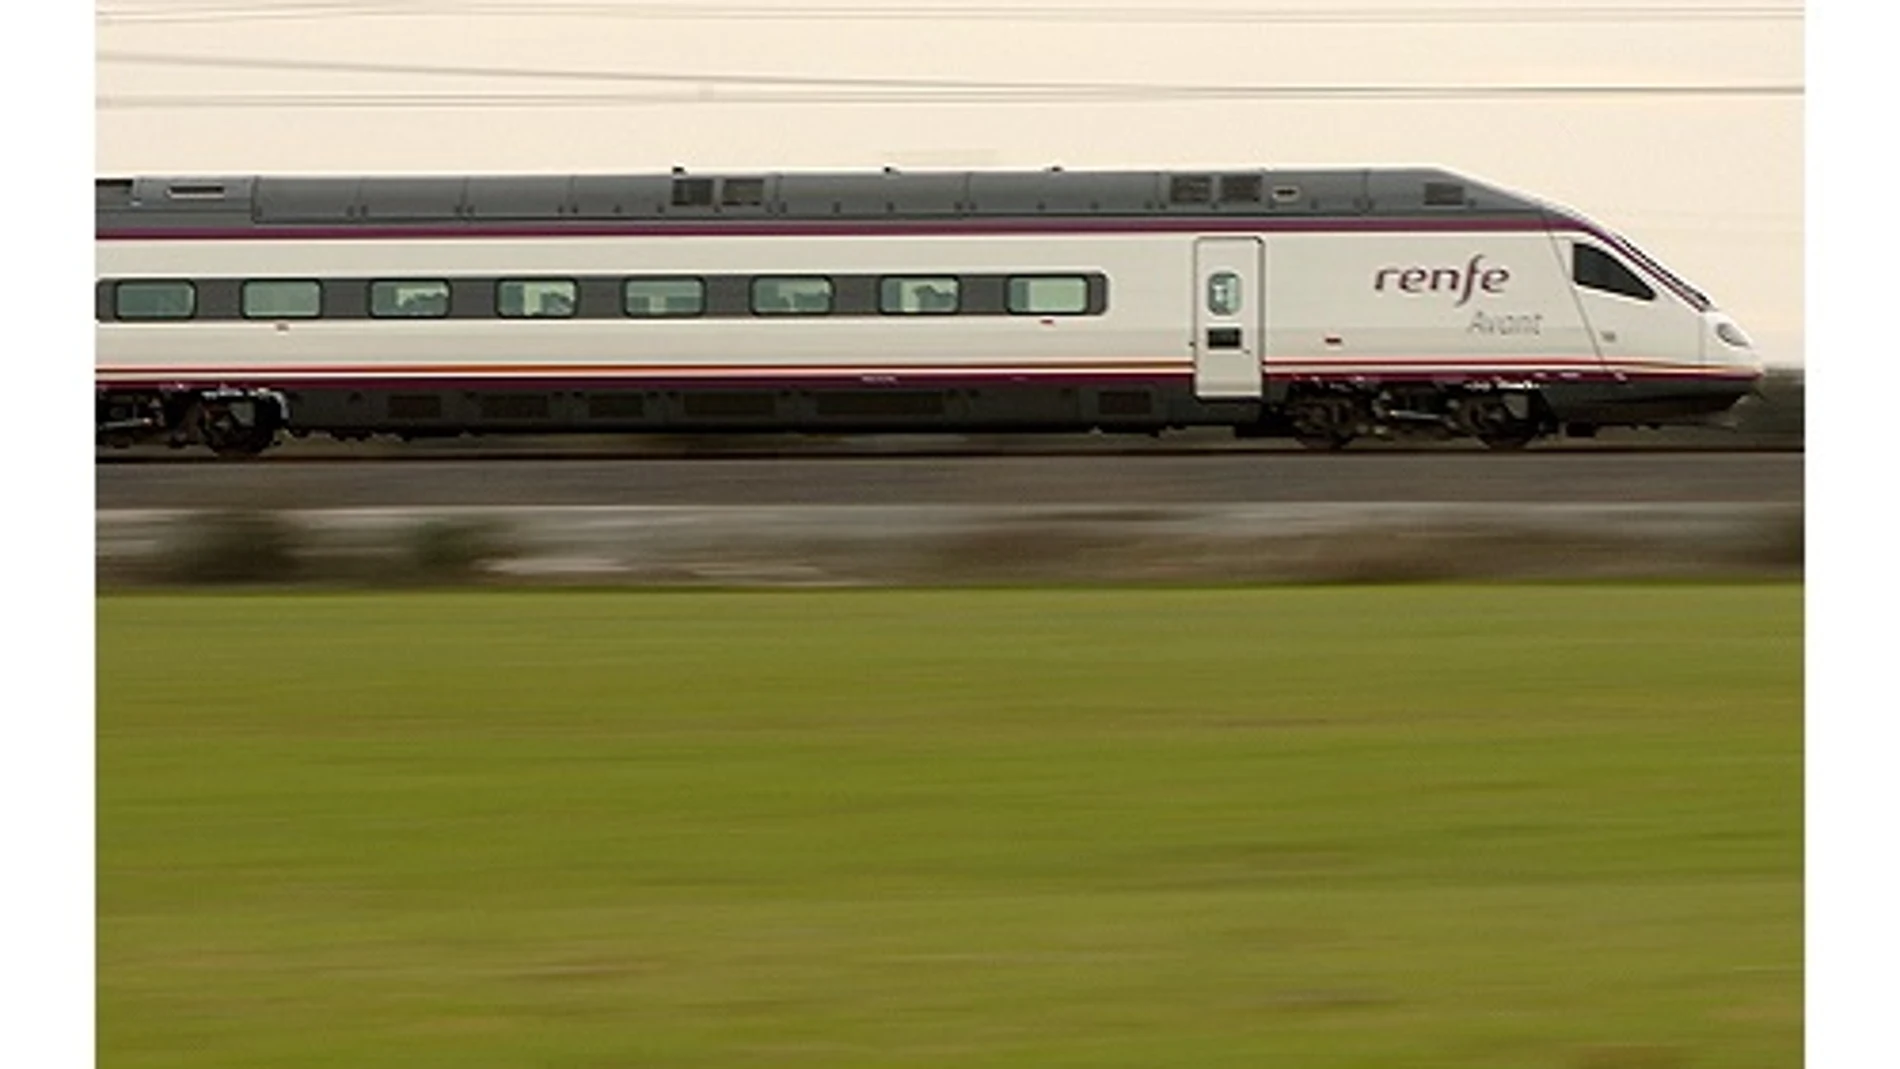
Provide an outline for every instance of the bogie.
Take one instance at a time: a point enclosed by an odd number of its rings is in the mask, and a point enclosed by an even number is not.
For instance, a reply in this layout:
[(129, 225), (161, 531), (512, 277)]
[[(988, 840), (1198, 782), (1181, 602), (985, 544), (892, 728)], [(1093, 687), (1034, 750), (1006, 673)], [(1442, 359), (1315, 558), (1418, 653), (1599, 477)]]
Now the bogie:
[(1362, 437), (1438, 441), (1471, 437), (1493, 449), (1523, 448), (1556, 428), (1546, 400), (1537, 391), (1497, 388), (1493, 383), (1458, 386), (1421, 386), (1308, 388), (1291, 392), (1285, 406), (1286, 422), (1293, 437), (1308, 449), (1337, 450)]
[(121, 449), (143, 441), (163, 441), (174, 449), (200, 443), (224, 458), (257, 456), (272, 445), (288, 420), (288, 403), (280, 391), (219, 389), (103, 394), (97, 401), (96, 439), (99, 444)]

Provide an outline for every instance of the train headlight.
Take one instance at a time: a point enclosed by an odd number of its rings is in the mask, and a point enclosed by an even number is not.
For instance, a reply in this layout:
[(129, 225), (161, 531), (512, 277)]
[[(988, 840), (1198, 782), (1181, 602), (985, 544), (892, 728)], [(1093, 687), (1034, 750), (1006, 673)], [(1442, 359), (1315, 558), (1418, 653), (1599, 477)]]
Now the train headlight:
[(1717, 324), (1715, 328), (1716, 335), (1726, 344), (1739, 348), (1752, 348), (1752, 343), (1740, 328), (1731, 322), (1723, 321)]

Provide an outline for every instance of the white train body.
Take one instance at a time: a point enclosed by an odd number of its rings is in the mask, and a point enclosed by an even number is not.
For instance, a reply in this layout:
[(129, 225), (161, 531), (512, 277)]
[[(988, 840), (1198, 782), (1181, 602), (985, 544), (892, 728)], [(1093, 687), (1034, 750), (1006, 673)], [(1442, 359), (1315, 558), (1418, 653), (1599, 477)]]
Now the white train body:
[[(1559, 429), (1706, 419), (1752, 390), (1761, 362), (1733, 321), (1630, 245), (1583, 219), (1436, 171), (1263, 174), (1257, 186), (1277, 193), (1412, 186), (1459, 189), (1462, 209), (1327, 210), (1316, 195), (1301, 211), (1167, 200), (1180, 176), (1154, 175), (1150, 212), (979, 210), (935, 214), (816, 212), (693, 216), (690, 204), (663, 218), (479, 219), (466, 185), (442, 219), (376, 219), (364, 210), (327, 223), (269, 221), (266, 179), (247, 180), (247, 204), (207, 213), (201, 201), (161, 199), (187, 179), (126, 182), (126, 206), (100, 214), (97, 366), (102, 437), (162, 432), (253, 452), (264, 427), (343, 434), (596, 430), (1130, 430), (1216, 423), (1335, 447), (1361, 433), (1471, 434), (1507, 446)], [(281, 315), (252, 304), (265, 285), (312, 302)], [(648, 314), (635, 294), (686, 293), (680, 314)], [(431, 297), (424, 313), (376, 306), (382, 295)], [(200, 179), (192, 189), (233, 190), (235, 182)], [(1088, 175), (1055, 186), (1088, 194)]]

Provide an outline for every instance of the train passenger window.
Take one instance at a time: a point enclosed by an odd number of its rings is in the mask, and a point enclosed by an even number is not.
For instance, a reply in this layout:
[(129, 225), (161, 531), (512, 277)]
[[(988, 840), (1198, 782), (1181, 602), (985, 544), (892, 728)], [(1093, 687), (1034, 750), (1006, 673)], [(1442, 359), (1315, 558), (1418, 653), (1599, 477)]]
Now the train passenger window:
[(1577, 285), (1646, 301), (1653, 300), (1656, 295), (1653, 289), (1621, 262), (1598, 248), (1576, 242), (1573, 246), (1573, 279)]
[(648, 278), (626, 280), (623, 290), (623, 307), (626, 315), (638, 318), (685, 317), (697, 316), (703, 313), (705, 306), (705, 284), (698, 278)]
[(880, 311), (886, 314), (912, 315), (955, 314), (959, 309), (959, 280), (954, 277), (887, 277), (880, 281)]
[(761, 277), (753, 280), (751, 290), (751, 305), (753, 313), (763, 315), (826, 315), (832, 311), (833, 287), (830, 279), (822, 277)]
[(447, 282), (436, 280), (388, 280), (371, 282), (370, 314), (375, 317), (443, 317), (448, 314), (450, 289)]
[(314, 318), (321, 314), (321, 284), (313, 280), (251, 280), (243, 283), (241, 294), (241, 309), (243, 317), (251, 319), (281, 319)]
[(184, 281), (127, 281), (116, 284), (114, 296), (116, 318), (123, 320), (154, 320), (187, 319), (194, 315), (196, 294), (194, 284)]
[(578, 285), (571, 280), (553, 279), (516, 279), (498, 281), (496, 295), (498, 314), (506, 318), (527, 317), (571, 317), (575, 314), (578, 297)]
[(1207, 284), (1207, 304), (1209, 312), (1217, 316), (1231, 317), (1239, 313), (1242, 303), (1242, 286), (1240, 276), (1234, 272), (1222, 271), (1209, 276)]
[(1086, 278), (1079, 276), (1022, 276), (1009, 278), (1007, 307), (1011, 314), (1082, 314), (1088, 309), (1088, 286)]

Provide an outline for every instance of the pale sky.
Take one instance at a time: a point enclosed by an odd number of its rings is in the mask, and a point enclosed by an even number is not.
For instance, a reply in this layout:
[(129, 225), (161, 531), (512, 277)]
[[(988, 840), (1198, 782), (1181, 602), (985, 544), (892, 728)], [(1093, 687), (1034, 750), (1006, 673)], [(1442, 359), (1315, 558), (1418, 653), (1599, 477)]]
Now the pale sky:
[[(1797, 95), (1405, 99), (1187, 99), (1150, 94), (1127, 101), (919, 100), (930, 88), (891, 98), (891, 87), (818, 87), (827, 100), (796, 99), (812, 89), (732, 82), (733, 76), (1163, 86), (1800, 85), (1804, 80), (1803, 23), (1793, 0), (1738, 3), (1533, 0), (1490, 5), (1452, 0), (1183, 0), (1022, 0), (810, 0), (580, 0), (538, 4), (527, 1), (98, 0), (97, 165), (100, 174), (618, 172), (662, 170), (914, 168), (1438, 165), (1570, 206), (1627, 235), (1735, 313), (1772, 363), (1803, 363), (1803, 96)], [(229, 67), (120, 61), (124, 55), (681, 76), (674, 82)], [(1640, 12), (1624, 18), (1548, 19), (1608, 7)], [(1312, 21), (1314, 13), (1373, 15), (1358, 24)], [(412, 97), (482, 99), (483, 105), (447, 107)], [(322, 96), (322, 108), (288, 106), (280, 96)], [(1437, 21), (1396, 22), (1390, 11), (1416, 9)], [(1492, 11), (1546, 19), (1512, 23)], [(1742, 6), (1775, 16), (1737, 18)], [(1146, 21), (1103, 17), (1145, 11)], [(844, 18), (851, 8), (887, 17)]]

